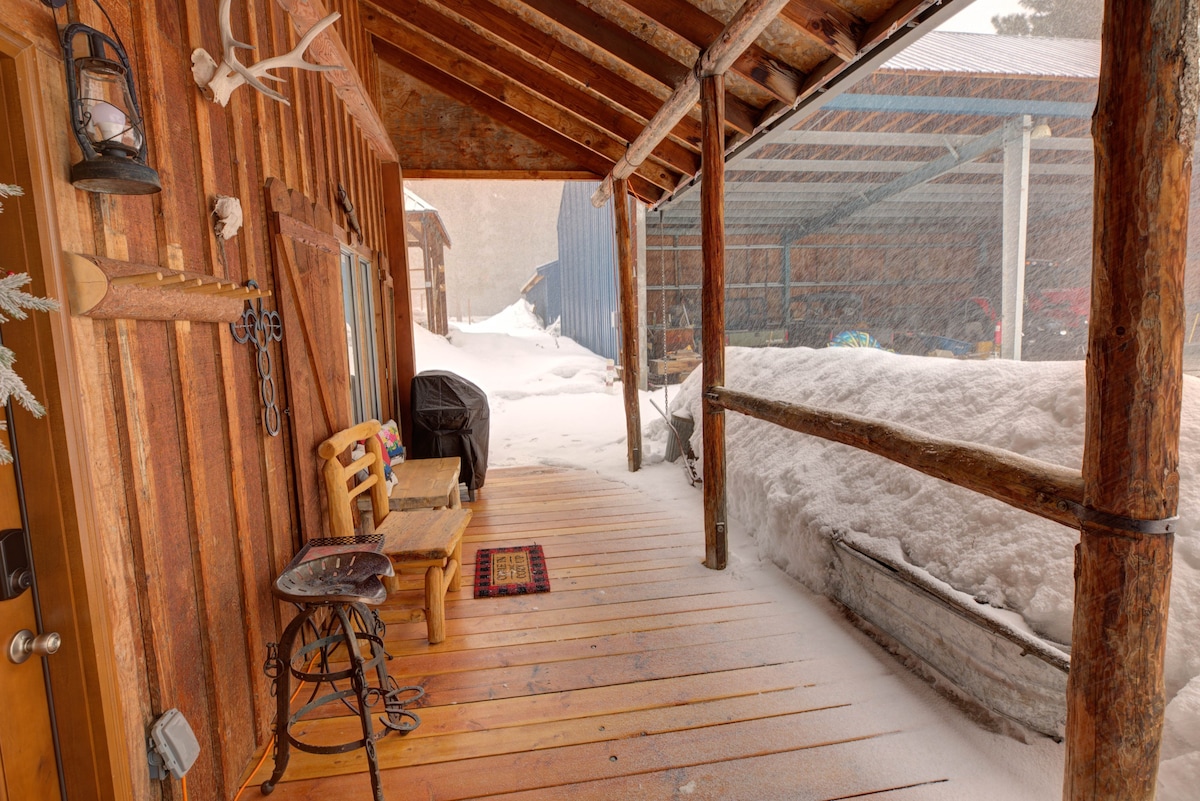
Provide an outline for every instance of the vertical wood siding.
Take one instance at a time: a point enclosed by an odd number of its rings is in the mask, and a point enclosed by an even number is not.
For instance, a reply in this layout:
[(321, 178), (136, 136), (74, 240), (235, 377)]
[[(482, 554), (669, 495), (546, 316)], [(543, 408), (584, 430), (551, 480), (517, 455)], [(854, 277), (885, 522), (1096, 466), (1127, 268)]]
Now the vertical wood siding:
[[(272, 706), (262, 669), (266, 643), (277, 638), (281, 611), (270, 597), (270, 583), (298, 545), (287, 414), (281, 437), (265, 436), (257, 376), (252, 347), (235, 343), (225, 324), (71, 318), (95, 502), (96, 529), (105, 570), (127, 743), (110, 746), (127, 755), (135, 799), (171, 798), (179, 784), (150, 782), (144, 758), (146, 726), (164, 710), (178, 706), (197, 733), (202, 752), (188, 779), (191, 798), (231, 799), (254, 750), (268, 738)], [(79, 157), (66, 127), (65, 83), (53, 16), (38, 0), (0, 0), (8, 24), (37, 45), (46, 78), (44, 123), (56, 169), (56, 215), (66, 250), (208, 273), (275, 289), (263, 187), (272, 176), (333, 212), (336, 227), (349, 230), (336, 198), (340, 182), (357, 209), (367, 252), (386, 254), (381, 164), (326, 80), (316, 73), (285, 70), (279, 87), (292, 103), (287, 107), (242, 86), (224, 109), (203, 98), (191, 76), (191, 51), (200, 46), (221, 60), (216, 4), (172, 0), (104, 1), (135, 66), (135, 79), (146, 120), (151, 164), (162, 177), (161, 195), (115, 198), (76, 191), (67, 181), (67, 167)], [(257, 49), (240, 53), (249, 63), (290, 50), (298, 38), (285, 11), (269, 0), (234, 0), (233, 33)], [(370, 92), (376, 91), (377, 77), (367, 38), (360, 30), (358, 0), (328, 0), (343, 18), (335, 25)], [(212, 232), (211, 204), (217, 194), (240, 197), (245, 214), (244, 229), (221, 249)], [(93, 4), (78, 4), (79, 19), (106, 32), (109, 26)], [(282, 349), (272, 351), (281, 409), (284, 401)]]

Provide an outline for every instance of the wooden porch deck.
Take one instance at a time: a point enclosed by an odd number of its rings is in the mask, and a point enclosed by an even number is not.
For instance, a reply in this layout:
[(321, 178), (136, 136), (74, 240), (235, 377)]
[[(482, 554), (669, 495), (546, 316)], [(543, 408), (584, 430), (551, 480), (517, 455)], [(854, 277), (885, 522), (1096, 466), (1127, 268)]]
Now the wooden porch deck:
[[(447, 599), (447, 641), (428, 646), (423, 625), (398, 608), (384, 607), (391, 674), (401, 683), (426, 687), (419, 729), (406, 736), (389, 735), (378, 747), (388, 801), (423, 799), (675, 799), (751, 800), (868, 798), (895, 801), (956, 797), (946, 761), (935, 758), (910, 705), (895, 704), (895, 694), (912, 693), (912, 683), (875, 647), (851, 635), (829, 613), (814, 627), (779, 590), (763, 586), (760, 568), (712, 572), (702, 566), (703, 534), (642, 492), (582, 471), (552, 468), (519, 468), (489, 472), (465, 545), (463, 590)], [(541, 542), (551, 574), (551, 594), (473, 600), (471, 569), (476, 548)], [(371, 797), (363, 751), (341, 756), (296, 754), (272, 799), (336, 801)], [(343, 712), (305, 725), (304, 738), (332, 742), (352, 739), (358, 722)], [(270, 773), (270, 758), (256, 772), (242, 799), (260, 797), (257, 785)]]

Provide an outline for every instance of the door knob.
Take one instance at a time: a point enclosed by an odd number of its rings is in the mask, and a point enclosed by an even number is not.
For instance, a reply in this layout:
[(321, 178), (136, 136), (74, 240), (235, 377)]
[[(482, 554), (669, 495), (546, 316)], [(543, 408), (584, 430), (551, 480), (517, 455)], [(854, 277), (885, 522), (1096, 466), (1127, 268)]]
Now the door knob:
[(57, 652), (61, 645), (61, 636), (56, 632), (50, 632), (35, 636), (31, 630), (23, 629), (14, 636), (9, 645), (8, 656), (13, 663), (20, 664), (27, 660), (32, 655), (48, 656)]

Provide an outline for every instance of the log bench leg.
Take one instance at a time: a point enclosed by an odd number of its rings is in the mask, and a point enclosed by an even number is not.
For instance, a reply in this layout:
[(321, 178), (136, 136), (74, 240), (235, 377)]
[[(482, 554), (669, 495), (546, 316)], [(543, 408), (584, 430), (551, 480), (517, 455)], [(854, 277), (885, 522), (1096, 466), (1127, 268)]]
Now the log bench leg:
[(450, 574), (450, 579), (448, 585), (448, 591), (458, 591), (461, 589), (462, 575), (462, 542), (461, 538), (456, 544), (449, 561), (447, 564), (447, 570)]
[(428, 639), (431, 644), (436, 644), (445, 640), (445, 609), (444, 604), (445, 588), (443, 567), (434, 565), (427, 569), (425, 580), (425, 598)]

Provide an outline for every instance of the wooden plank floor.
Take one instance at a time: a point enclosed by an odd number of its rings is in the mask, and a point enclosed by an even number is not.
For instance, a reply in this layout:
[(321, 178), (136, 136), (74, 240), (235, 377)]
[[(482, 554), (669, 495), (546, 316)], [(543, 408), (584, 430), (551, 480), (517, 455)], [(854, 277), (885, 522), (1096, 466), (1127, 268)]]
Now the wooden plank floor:
[[(749, 571), (712, 572), (702, 567), (703, 534), (642, 492), (582, 471), (556, 468), (518, 468), (489, 472), (464, 548), (465, 581), (447, 605), (447, 641), (433, 647), (426, 642), (424, 623), (396, 604), (384, 606), (391, 673), (400, 683), (425, 686), (420, 728), (406, 736), (389, 735), (378, 746), (388, 801), (472, 799), (747, 799), (954, 799), (947, 772), (920, 755), (930, 748), (892, 694), (905, 691), (895, 669), (874, 658), (831, 658), (832, 637), (847, 638), (845, 630), (828, 622), (816, 630)], [(543, 544), (553, 585), (549, 595), (472, 599), (472, 568), (476, 549), (533, 542)], [(331, 801), (371, 798), (363, 751), (336, 757), (294, 752), (287, 773), (271, 798)], [(341, 709), (302, 725), (302, 738), (327, 743), (354, 739), (358, 721)], [(268, 757), (242, 798), (253, 798), (273, 765)]]

